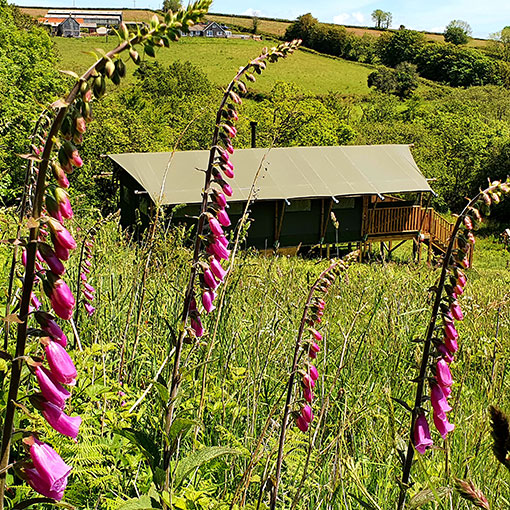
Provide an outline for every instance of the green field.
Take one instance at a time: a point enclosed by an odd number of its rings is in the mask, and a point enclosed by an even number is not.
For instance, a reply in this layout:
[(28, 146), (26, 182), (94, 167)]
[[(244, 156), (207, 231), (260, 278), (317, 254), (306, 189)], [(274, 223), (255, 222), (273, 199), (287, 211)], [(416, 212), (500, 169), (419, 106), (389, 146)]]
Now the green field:
[[(263, 77), (256, 84), (250, 85), (251, 90), (268, 93), (277, 81), (295, 83), (308, 92), (316, 94), (324, 94), (334, 90), (346, 95), (368, 93), (367, 76), (374, 69), (370, 66), (300, 51), (290, 59), (282, 61), (276, 66), (269, 66)], [(256, 56), (264, 46), (272, 43), (267, 41), (242, 40), (230, 39), (183, 38), (176, 44), (172, 44), (170, 48), (163, 48), (158, 51), (157, 60), (164, 65), (177, 60), (192, 62), (204, 71), (213, 83), (220, 85), (228, 83), (237, 69)], [(59, 57), (59, 65), (61, 69), (83, 72), (93, 61), (93, 57), (87, 53), (99, 47), (106, 49), (111, 48), (115, 41), (112, 36), (107, 43), (104, 37), (92, 37), (80, 39), (55, 38), (54, 39)], [(135, 69), (131, 64), (130, 69)]]

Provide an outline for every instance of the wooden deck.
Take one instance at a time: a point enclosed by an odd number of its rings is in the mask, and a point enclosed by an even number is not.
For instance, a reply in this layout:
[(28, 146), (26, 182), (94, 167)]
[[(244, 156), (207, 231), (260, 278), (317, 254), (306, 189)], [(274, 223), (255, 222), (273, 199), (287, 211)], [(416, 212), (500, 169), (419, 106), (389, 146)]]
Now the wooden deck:
[(423, 234), (427, 245), (435, 251), (445, 253), (453, 229), (453, 225), (432, 208), (427, 208), (417, 205), (411, 206), (401, 206), (367, 209), (365, 218), (363, 236), (368, 243), (417, 239), (419, 234)]

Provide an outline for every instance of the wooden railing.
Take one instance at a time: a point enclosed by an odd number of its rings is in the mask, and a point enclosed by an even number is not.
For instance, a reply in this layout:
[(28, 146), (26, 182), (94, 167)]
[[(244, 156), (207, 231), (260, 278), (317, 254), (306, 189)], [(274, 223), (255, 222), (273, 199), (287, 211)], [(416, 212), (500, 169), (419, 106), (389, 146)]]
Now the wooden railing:
[(453, 225), (431, 208), (424, 208), (418, 205), (411, 206), (391, 207), (368, 209), (363, 234), (369, 237), (389, 237), (395, 235), (422, 233), (429, 236), (431, 242), (442, 249), (446, 248), (453, 226)]

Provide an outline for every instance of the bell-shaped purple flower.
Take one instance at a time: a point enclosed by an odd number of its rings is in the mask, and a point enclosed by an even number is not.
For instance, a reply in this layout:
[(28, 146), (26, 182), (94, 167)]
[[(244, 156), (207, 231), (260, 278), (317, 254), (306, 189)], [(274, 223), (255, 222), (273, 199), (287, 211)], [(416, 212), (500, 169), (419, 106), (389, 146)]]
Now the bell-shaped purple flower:
[(311, 403), (314, 397), (313, 393), (310, 388), (304, 387), (303, 390), (303, 397), (307, 402)]
[(74, 385), (76, 381), (77, 373), (75, 366), (71, 358), (64, 348), (59, 344), (49, 339), (45, 347), (46, 357), (52, 374), (57, 381), (63, 384), (70, 385)]
[(220, 208), (217, 213), (217, 217), (219, 222), (222, 226), (227, 227), (231, 225), (231, 222), (229, 217), (225, 209), (224, 208)]
[(309, 373), (311, 377), (316, 382), (319, 376), (317, 368), (313, 365), (309, 365)]
[(444, 344), (447, 349), (452, 353), (453, 353), (457, 352), (458, 348), (458, 344), (456, 340), (450, 339), (447, 337), (445, 338), (444, 339)]
[(43, 397), (48, 401), (54, 404), (60, 408), (64, 408), (66, 401), (70, 396), (70, 392), (65, 389), (54, 377), (52, 373), (43, 366), (37, 366), (34, 371)]
[(314, 415), (311, 407), (307, 403), (301, 410), (301, 415), (304, 419), (306, 422), (310, 423), (313, 421)]
[(316, 342), (312, 342), (310, 345), (308, 354), (310, 358), (314, 359), (317, 357), (317, 353), (320, 352), (320, 347)]
[(447, 412), (451, 411), (452, 409), (448, 403), (447, 399), (444, 394), (442, 389), (438, 384), (433, 384), (431, 390), (431, 404), (434, 410), (434, 413), (441, 417)]
[(226, 207), (227, 203), (226, 197), (223, 193), (216, 190), (213, 190), (214, 198), (214, 200), (219, 207), (222, 208)]
[(444, 327), (446, 337), (452, 340), (457, 340), (458, 336), (459, 336), (457, 331), (453, 322), (445, 322)]
[(207, 290), (202, 293), (202, 303), (207, 313), (209, 313), (215, 309), (213, 302), (216, 297), (216, 293), (215, 292), (211, 290)]
[(72, 236), (66, 228), (62, 226), (60, 222), (52, 218), (49, 218), (48, 221), (52, 234), (54, 245), (58, 244), (62, 247), (68, 250), (74, 250), (76, 247), (76, 242)]
[(445, 414), (439, 415), (434, 412), (433, 418), (436, 428), (440, 434), (443, 439), (445, 439), (448, 433), (454, 430), (455, 426), (449, 422)]
[(89, 303), (84, 303), (84, 306), (87, 313), (90, 318), (94, 313), (95, 311), (95, 307)]
[(61, 408), (50, 402), (46, 401), (41, 403), (41, 412), (50, 426), (59, 433), (72, 438), (76, 440), (82, 420), (80, 416), (76, 416), (72, 417), (63, 412)]
[(211, 270), (212, 269), (206, 268), (208, 269), (204, 269), (203, 275), (206, 286), (213, 290), (217, 288), (218, 284), (218, 283), (213, 274)]
[(203, 326), (200, 318), (197, 314), (196, 316), (192, 316), (190, 320), (191, 326), (191, 327), (194, 331), (197, 338), (199, 338), (203, 336), (204, 332)]
[(437, 349), (447, 363), (451, 363), (452, 362), (454, 358), (450, 351), (448, 349), (444, 344), (440, 344)]
[(436, 369), (436, 379), (441, 388), (450, 387), (453, 383), (452, 376), (448, 365), (444, 359), (437, 360)]
[(60, 486), (58, 490), (50, 489), (47, 480), (42, 478), (38, 471), (34, 468), (26, 468), (23, 473), (26, 480), (30, 487), (38, 493), (46, 497), (51, 498), (57, 501), (61, 501), (63, 497), (64, 493), (67, 483), (67, 477)]
[(65, 268), (60, 259), (52, 248), (48, 244), (44, 243), (39, 243), (38, 249), (43, 259), (46, 263), (51, 271), (56, 274), (61, 275), (65, 273)]
[(207, 217), (211, 231), (214, 235), (219, 236), (223, 236), (224, 232), (222, 228), (218, 219), (211, 214), (207, 212)]
[(431, 438), (430, 431), (425, 415), (422, 413), (417, 417), (415, 422), (414, 427), (413, 435), (414, 445), (416, 449), (420, 454), (424, 454), (427, 448), (428, 448), (434, 444)]
[(456, 300), (455, 302), (451, 304), (450, 309), (451, 314), (455, 320), (462, 321), (464, 317), (461, 308)]
[(60, 493), (65, 489), (67, 482), (67, 478), (72, 468), (64, 462), (55, 450), (48, 445), (33, 437), (33, 443), (30, 447), (30, 457), (39, 476), (39, 480), (48, 490), (56, 493)]
[(320, 333), (313, 328), (310, 328), (310, 332), (311, 332), (316, 341), (322, 341), (323, 338), (321, 333)]
[(69, 199), (67, 192), (61, 188), (56, 188), (54, 194), (58, 205), (59, 211), (63, 218), (67, 219), (71, 219), (73, 216), (73, 211)]
[(309, 426), (309, 422), (308, 422), (300, 415), (296, 420), (296, 424), (300, 431), (305, 432), (308, 430)]
[(230, 257), (230, 252), (221, 242), (217, 241), (212, 243), (207, 247), (210, 252), (218, 259), (222, 259), (226, 260)]
[(303, 373), (302, 379), (303, 385), (308, 388), (312, 389), (314, 388), (316, 384), (315, 380), (313, 380), (309, 374), (305, 373), (304, 375)]
[(216, 278), (222, 282), (223, 282), (227, 272), (221, 265), (219, 261), (215, 258), (210, 256), (209, 260), (210, 266), (212, 272)]

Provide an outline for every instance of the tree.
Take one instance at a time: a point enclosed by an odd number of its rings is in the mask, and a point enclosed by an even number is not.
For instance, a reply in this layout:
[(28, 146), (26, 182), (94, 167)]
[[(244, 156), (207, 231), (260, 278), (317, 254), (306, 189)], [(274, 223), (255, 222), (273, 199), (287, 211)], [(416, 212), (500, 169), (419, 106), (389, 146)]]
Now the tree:
[(253, 34), (257, 34), (258, 32), (259, 22), (259, 18), (255, 16), (253, 17), (252, 18), (252, 27), (251, 31)]
[(466, 22), (462, 20), (452, 20), (447, 26), (444, 33), (444, 38), (446, 42), (450, 42), (456, 45), (468, 44), (467, 43), (472, 32), (470, 25)]
[(383, 64), (390, 67), (394, 67), (403, 62), (407, 62), (414, 63), (418, 55), (425, 44), (425, 38), (423, 34), (412, 30), (405, 29), (389, 34), (384, 34), (377, 40), (377, 47), (379, 58)]
[(296, 39), (301, 39), (303, 45), (308, 47), (312, 33), (312, 32), (318, 23), (318, 20), (311, 15), (311, 13), (307, 13), (298, 17), (287, 29), (285, 33), (285, 40), (290, 41)]
[(165, 12), (169, 11), (176, 12), (183, 7), (180, 0), (164, 0), (163, 3), (162, 10)]
[(377, 9), (372, 12), (371, 18), (374, 22), (377, 29), (387, 29), (391, 25), (392, 19), (392, 13), (383, 11), (381, 9)]
[(376, 71), (372, 72), (368, 77), (367, 82), (368, 86), (372, 87), (381, 92), (395, 95), (402, 99), (410, 97), (419, 84), (418, 79), (418, 75), (416, 71), (416, 66), (407, 62), (403, 62), (398, 64), (395, 70), (385, 67), (381, 67)]
[(490, 35), (490, 39), (488, 47), (489, 52), (494, 56), (498, 58), (502, 59), (506, 61), (510, 61), (510, 26), (506, 26), (500, 31)]

